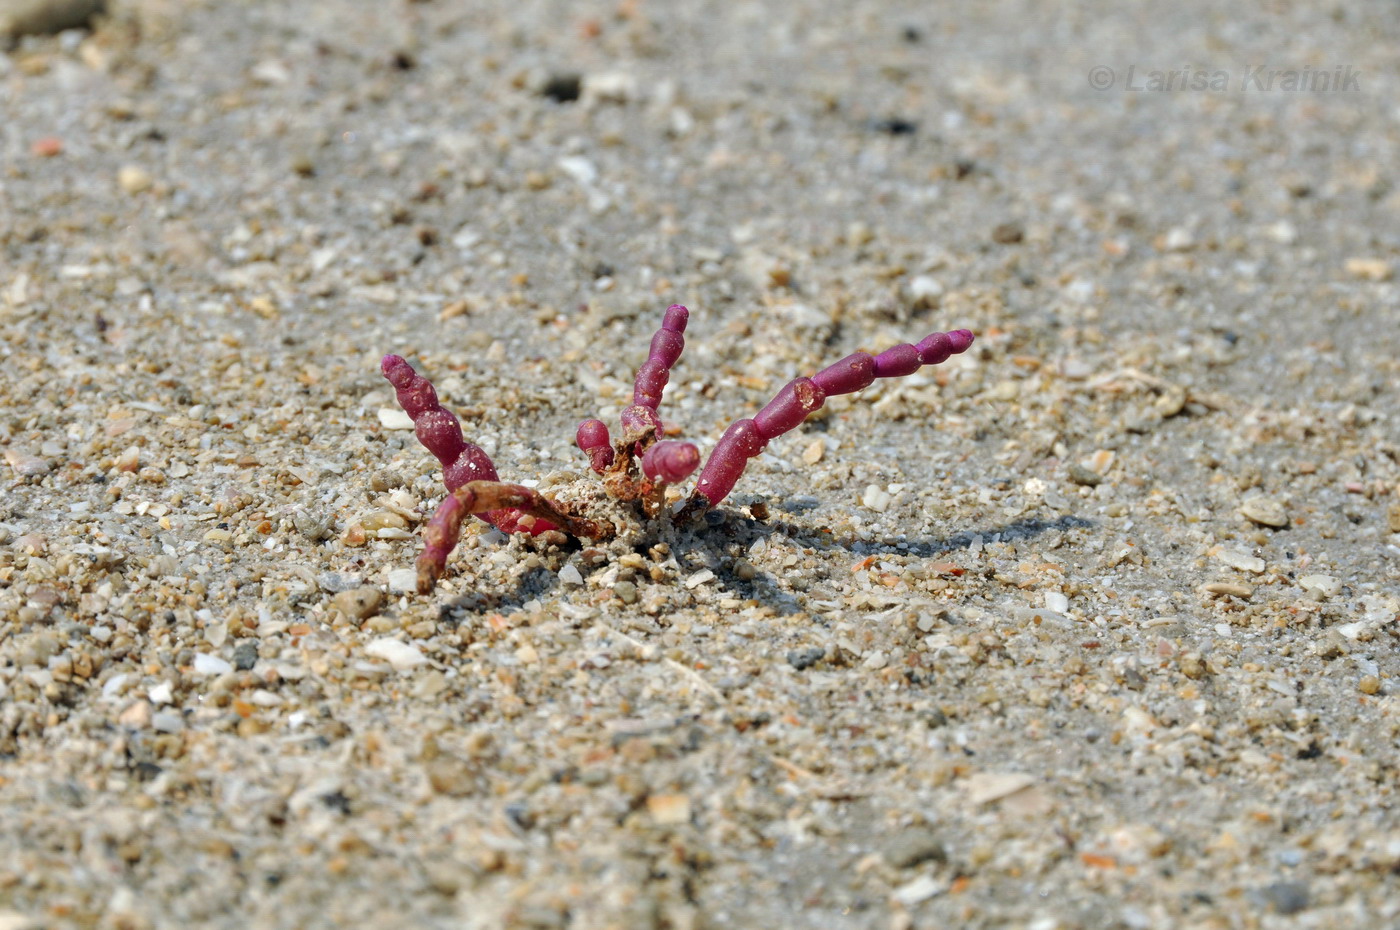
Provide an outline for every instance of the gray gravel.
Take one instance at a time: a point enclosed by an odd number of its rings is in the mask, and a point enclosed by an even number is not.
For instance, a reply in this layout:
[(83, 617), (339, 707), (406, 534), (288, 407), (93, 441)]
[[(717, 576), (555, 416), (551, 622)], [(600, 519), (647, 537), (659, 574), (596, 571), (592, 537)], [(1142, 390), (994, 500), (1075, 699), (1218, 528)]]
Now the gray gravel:
[[(1167, 6), (778, 2), (237, 3), (127, 0), (86, 31), (17, 38), (0, 65), (0, 738), (0, 927), (389, 926), (551, 927), (1384, 927), (1399, 919), (1400, 822), (1394, 811), (1400, 585), (1400, 368), (1397, 24), (1383, 5), (1253, 11), (1186, 2)], [(842, 355), (967, 326), (979, 341), (951, 363), (841, 399), (757, 458), (726, 505), (692, 527), (646, 522), (606, 546), (547, 545), (472, 527), (432, 595), (411, 594), (419, 528), (442, 496), (440, 474), (400, 417), (376, 364), (385, 351), (410, 357), (508, 477), (561, 495), (585, 469), (572, 429), (584, 415), (616, 420), (664, 307), (690, 306), (689, 338), (662, 411), (704, 448), (788, 381)]]

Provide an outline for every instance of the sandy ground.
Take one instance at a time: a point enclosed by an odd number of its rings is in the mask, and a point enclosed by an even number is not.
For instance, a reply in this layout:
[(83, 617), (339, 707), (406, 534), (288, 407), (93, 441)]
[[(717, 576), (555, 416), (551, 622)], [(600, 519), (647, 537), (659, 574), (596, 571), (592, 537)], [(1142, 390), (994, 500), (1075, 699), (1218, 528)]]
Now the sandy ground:
[[(585, 928), (850, 927), (1355, 927), (1400, 922), (1396, 643), (1400, 556), (1398, 25), (1388, 5), (1083, 5), (787, 2), (227, 3), (130, 0), (93, 31), (24, 39), (0, 58), (0, 446), (0, 927), (367, 926)], [(424, 369), (506, 477), (555, 488), (586, 470), (571, 433), (582, 416), (617, 417), (665, 305), (688, 304), (692, 325), (662, 413), (704, 448), (791, 378), (845, 355), (964, 326), (979, 334), (967, 356), (841, 400), (754, 461), (732, 498), (698, 525), (649, 524), (611, 544), (544, 546), (475, 526), (431, 595), (406, 593), (421, 524), (442, 496), (439, 470), (402, 425), (376, 363), (392, 350)]]

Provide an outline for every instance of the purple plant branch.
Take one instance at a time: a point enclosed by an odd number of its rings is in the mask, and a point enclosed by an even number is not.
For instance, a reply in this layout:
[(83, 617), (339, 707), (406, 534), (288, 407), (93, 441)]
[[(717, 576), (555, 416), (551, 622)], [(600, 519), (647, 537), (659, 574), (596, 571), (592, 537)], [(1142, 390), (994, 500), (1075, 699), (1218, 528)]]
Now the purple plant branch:
[(700, 458), (699, 450), (693, 443), (673, 440), (665, 440), (656, 443), (647, 448), (642, 457), (641, 466), (644, 476), (654, 482), (670, 484), (682, 481), (695, 471), (699, 464)]
[[(431, 381), (416, 372), (403, 357), (390, 354), (381, 359), (381, 372), (394, 387), (399, 404), (414, 422), (416, 437), (444, 466), (444, 484), (451, 493), (471, 482), (498, 481), (498, 473), (490, 457), (478, 446), (464, 439), (458, 417), (441, 405)], [(546, 519), (523, 525), (520, 514), (506, 510), (489, 509), (470, 511), (505, 532), (527, 531), (536, 534), (558, 528)]]
[(761, 453), (769, 441), (795, 428), (822, 406), (828, 396), (857, 392), (867, 387), (876, 379), (907, 376), (924, 365), (938, 364), (966, 350), (973, 342), (973, 334), (966, 329), (947, 333), (933, 333), (916, 345), (900, 344), (873, 356), (864, 352), (856, 352), (808, 378), (800, 377), (789, 383), (751, 419), (739, 419), (726, 430), (708, 459), (685, 509), (690, 512), (711, 508), (721, 502), (731, 491), (750, 459)]
[(578, 447), (588, 456), (591, 468), (597, 473), (602, 474), (614, 461), (614, 454), (608, 428), (601, 420), (594, 418), (583, 420), (577, 429), (576, 440)]
[[(564, 513), (545, 497), (527, 487), (494, 481), (476, 480), (459, 486), (441, 503), (425, 527), (423, 534), (425, 546), (417, 561), (417, 586), (419, 593), (428, 593), (444, 569), (447, 558), (456, 546), (460, 535), (462, 521), (469, 515), (487, 516), (506, 515), (498, 527), (507, 532), (529, 532), (535, 534), (557, 528), (577, 537), (604, 538), (611, 535), (610, 528), (596, 522)], [(510, 521), (511, 527), (501, 525)]]
[(621, 418), (624, 435), (635, 435), (650, 427), (656, 434), (660, 434), (662, 426), (658, 413), (664, 390), (669, 380), (671, 368), (675, 365), (685, 347), (684, 332), (689, 319), (687, 307), (677, 304), (667, 308), (661, 327), (653, 336), (648, 358), (638, 370), (635, 378), (633, 404), (623, 411)]

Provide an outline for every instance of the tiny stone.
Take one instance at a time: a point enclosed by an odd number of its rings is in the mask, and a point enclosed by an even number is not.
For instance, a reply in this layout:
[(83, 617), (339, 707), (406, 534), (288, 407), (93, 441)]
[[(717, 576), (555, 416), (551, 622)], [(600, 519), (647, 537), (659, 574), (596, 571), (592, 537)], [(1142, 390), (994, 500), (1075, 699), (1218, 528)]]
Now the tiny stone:
[[(803, 462), (808, 465), (814, 465), (821, 461), (824, 454), (825, 447), (823, 441), (818, 439), (811, 442), (805, 449), (802, 455)], [(1400, 514), (1400, 510), (1397, 510), (1397, 514)]]
[(618, 581), (612, 588), (614, 594), (625, 604), (632, 604), (636, 602), (638, 598), (638, 592), (635, 584), (628, 581)]
[(1400, 500), (1390, 505), (1388, 512), (1388, 528), (1391, 533), (1400, 533)]
[(1195, 243), (1192, 233), (1184, 227), (1175, 227), (1168, 231), (1162, 242), (1163, 250), (1168, 251), (1183, 251), (1191, 249)]
[(572, 586), (578, 586), (583, 584), (583, 578), (577, 567), (571, 564), (567, 564), (559, 571), (558, 576), (561, 584)]
[(996, 226), (992, 231), (991, 238), (996, 244), (1014, 244), (1022, 242), (1024, 235), (1022, 227), (1016, 223), (1003, 223)]
[(135, 729), (143, 729), (150, 724), (152, 717), (152, 706), (150, 702), (143, 700), (135, 702), (118, 716), (118, 721), (121, 725)]
[(219, 675), (233, 671), (233, 666), (222, 658), (206, 653), (199, 653), (195, 655), (193, 666), (196, 673), (202, 675)]
[(1256, 897), (1265, 906), (1282, 915), (1290, 915), (1298, 913), (1308, 908), (1310, 902), (1310, 898), (1307, 886), (1299, 882), (1280, 881), (1269, 885), (1258, 890)]
[(385, 430), (414, 430), (414, 425), (412, 418), (399, 408), (379, 408), (377, 414), (380, 424)]
[(929, 861), (942, 863), (947, 861), (947, 854), (943, 844), (932, 830), (924, 827), (913, 827), (904, 830), (886, 843), (882, 855), (891, 866), (901, 869), (910, 868)]
[(1006, 798), (1035, 784), (1036, 780), (1033, 776), (1023, 773), (1009, 773), (981, 772), (970, 776), (964, 784), (970, 802), (977, 806)]
[(408, 671), (427, 663), (427, 659), (416, 647), (391, 638), (381, 638), (369, 643), (365, 648), (366, 655), (387, 660), (396, 671)]
[(258, 660), (258, 647), (253, 642), (244, 642), (236, 646), (233, 651), (233, 665), (236, 670), (243, 671), (251, 670), (256, 664)]
[(1366, 675), (1361, 678), (1358, 683), (1358, 689), (1364, 694), (1369, 695), (1373, 695), (1379, 692), (1381, 685), (1379, 678), (1373, 675)]
[(382, 595), (376, 586), (362, 586), (336, 595), (332, 599), (332, 606), (353, 619), (363, 620), (376, 614), (382, 602)]
[(714, 579), (715, 575), (714, 572), (708, 569), (703, 569), (684, 579), (684, 586), (688, 589), (693, 589)]
[(1355, 257), (1346, 260), (1345, 267), (1347, 273), (1359, 278), (1377, 282), (1388, 281), (1392, 275), (1392, 268), (1384, 259)]
[(576, 73), (561, 73), (548, 76), (540, 90), (541, 95), (549, 98), (557, 102), (572, 102), (579, 99), (582, 87), (582, 80), (580, 75)]
[(863, 506), (875, 511), (882, 513), (886, 511), (892, 499), (890, 494), (876, 485), (868, 485), (865, 490), (862, 499)]
[(149, 190), (154, 185), (154, 180), (151, 174), (139, 166), (127, 165), (121, 168), (118, 173), (118, 184), (126, 193), (135, 195)]
[(417, 571), (412, 568), (391, 569), (387, 574), (387, 585), (391, 593), (400, 594), (408, 594), (416, 591), (417, 579)]
[(894, 890), (890, 896), (904, 908), (910, 908), (945, 891), (945, 885), (937, 879), (929, 875), (921, 875)]
[[(104, 10), (106, 0), (64, 0), (60, 3), (53, 0), (8, 0), (0, 5), (0, 36), (13, 37), (32, 35), (55, 34), (87, 25), (92, 18)], [(39, 926), (39, 922), (35, 921), (34, 926)]]
[(788, 663), (795, 669), (801, 671), (813, 666), (825, 657), (825, 648), (813, 646), (787, 651), (786, 658)]
[(154, 714), (151, 719), (152, 728), (159, 732), (174, 733), (181, 732), (184, 728), (184, 718), (176, 711), (162, 711)]
[(1059, 592), (1047, 592), (1045, 595), (1045, 606), (1050, 610), (1060, 614), (1066, 613), (1069, 608), (1069, 601), (1067, 596)]
[(687, 796), (679, 794), (655, 794), (648, 797), (645, 804), (656, 823), (664, 825), (674, 825), (685, 824), (690, 820), (691, 812), (689, 800)]
[(476, 788), (472, 766), (463, 760), (447, 755), (441, 755), (427, 763), (425, 771), (430, 784), (436, 792), (453, 797), (463, 797), (471, 794)]
[(1247, 585), (1224, 582), (1215, 582), (1202, 585), (1202, 591), (1215, 596), (1234, 596), (1247, 599), (1253, 595), (1253, 588)]
[(1303, 590), (1311, 595), (1317, 600), (1325, 600), (1338, 594), (1341, 588), (1340, 582), (1333, 576), (1325, 574), (1308, 574), (1297, 579), (1297, 583)]
[(1089, 468), (1078, 463), (1071, 463), (1068, 468), (1068, 475), (1071, 481), (1077, 484), (1092, 487), (1099, 485), (1103, 480), (1103, 476)]
[(1243, 502), (1238, 511), (1245, 517), (1256, 524), (1277, 528), (1282, 528), (1288, 526), (1288, 517), (1284, 505), (1276, 499), (1264, 497), (1252, 497)]
[(936, 279), (927, 275), (915, 276), (909, 283), (908, 288), (909, 298), (917, 309), (924, 309), (935, 305), (944, 292), (944, 286)]
[(1266, 566), (1265, 561), (1238, 549), (1226, 548), (1217, 552), (1216, 557), (1223, 563), (1231, 567), (1257, 574), (1263, 572)]
[(324, 516), (303, 510), (296, 510), (293, 515), (293, 522), (299, 532), (312, 541), (319, 541), (329, 534), (329, 525)]

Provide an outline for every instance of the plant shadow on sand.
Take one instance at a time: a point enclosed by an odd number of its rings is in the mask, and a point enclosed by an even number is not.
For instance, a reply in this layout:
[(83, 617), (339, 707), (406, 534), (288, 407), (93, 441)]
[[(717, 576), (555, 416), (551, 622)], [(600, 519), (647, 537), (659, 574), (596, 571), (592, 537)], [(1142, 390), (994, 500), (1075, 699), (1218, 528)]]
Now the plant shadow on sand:
[[(1093, 520), (1069, 514), (1051, 518), (1029, 517), (994, 526), (964, 530), (945, 537), (906, 538), (872, 541), (838, 538), (813, 528), (779, 519), (759, 520), (732, 512), (714, 512), (710, 525), (680, 532), (680, 539), (686, 543), (675, 554), (683, 574), (695, 573), (709, 564), (721, 588), (733, 598), (752, 600), (785, 616), (805, 610), (796, 592), (773, 574), (748, 565), (742, 578), (737, 566), (757, 541), (781, 536), (798, 548), (827, 552), (839, 548), (854, 556), (886, 555), (930, 558), (968, 548), (980, 539), (986, 543), (1007, 542), (1034, 538), (1048, 532), (1093, 528)], [(493, 595), (475, 591), (459, 595), (439, 610), (443, 622), (460, 622), (472, 614), (497, 613), (509, 615), (560, 587), (557, 572), (542, 566), (524, 573), (510, 592)], [(648, 538), (638, 543), (638, 552), (654, 541)], [(709, 553), (709, 559), (699, 558), (701, 550)]]

